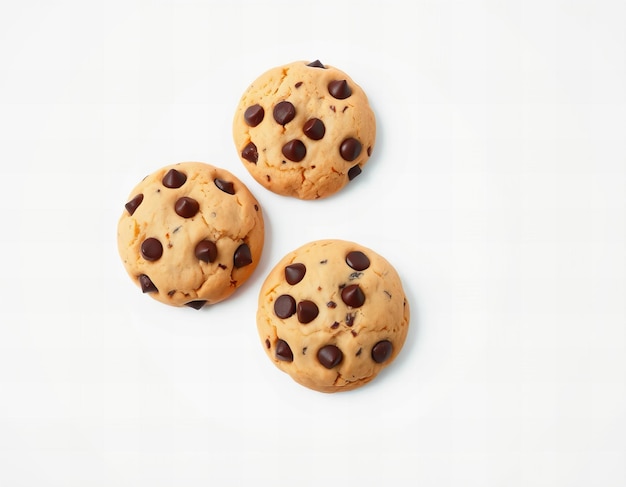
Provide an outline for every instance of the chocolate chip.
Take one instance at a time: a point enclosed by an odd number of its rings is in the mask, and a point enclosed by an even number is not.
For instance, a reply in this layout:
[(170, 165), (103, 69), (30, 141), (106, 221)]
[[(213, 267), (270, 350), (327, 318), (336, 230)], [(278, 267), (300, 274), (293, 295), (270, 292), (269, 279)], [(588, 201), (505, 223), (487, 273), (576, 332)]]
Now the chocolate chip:
[(371, 356), (373, 360), (377, 363), (382, 363), (389, 359), (392, 353), (393, 347), (391, 342), (387, 340), (382, 340), (375, 344), (372, 349)]
[(275, 351), (275, 355), (277, 359), (282, 361), (293, 362), (293, 354), (291, 349), (287, 342), (281, 339), (278, 339), (276, 345)]
[(285, 125), (289, 122), (295, 117), (296, 111), (294, 105), (288, 101), (280, 101), (274, 108), (273, 112), (273, 116), (276, 122), (281, 125)]
[(162, 180), (163, 185), (168, 188), (179, 188), (187, 181), (187, 176), (183, 173), (175, 169), (170, 169), (165, 175)]
[(338, 365), (342, 361), (343, 357), (343, 353), (337, 346), (333, 345), (327, 345), (319, 349), (317, 356), (318, 361), (327, 369), (331, 369)]
[(306, 272), (306, 268), (304, 264), (300, 263), (296, 263), (285, 267), (285, 278), (287, 282), (291, 285), (295, 285), (302, 280)]
[(365, 301), (365, 296), (358, 284), (354, 284), (345, 287), (341, 292), (341, 296), (344, 303), (349, 306), (353, 308), (357, 308), (363, 305)]
[(364, 253), (360, 251), (352, 251), (347, 254), (346, 259), (345, 258), (347, 264), (352, 268), (358, 271), (362, 271), (366, 269), (370, 266), (370, 261), (368, 257)]
[(184, 218), (190, 218), (196, 215), (199, 210), (199, 203), (195, 199), (188, 197), (181, 197), (176, 201), (175, 206), (175, 212), (180, 216)]
[(336, 321), (329, 327), (332, 329), (337, 329), (339, 327), (340, 323)]
[(308, 300), (303, 300), (298, 303), (297, 308), (297, 313), (298, 321), (303, 324), (307, 324), (314, 320), (318, 316), (319, 312), (317, 305), (313, 302)]
[(297, 82), (296, 82), (294, 86), (296, 87), (294, 88), (298, 88), (304, 83), (301, 81)]
[(211, 263), (214, 262), (217, 256), (217, 247), (215, 243), (209, 240), (202, 240), (196, 245), (195, 250), (195, 255), (198, 259), (207, 263)]
[(348, 177), (350, 181), (357, 177), (357, 176), (361, 174), (362, 171), (360, 166), (358, 165), (354, 165), (348, 172)]
[(325, 66), (318, 60), (316, 60), (308, 64), (307, 65), (307, 66), (312, 67), (326, 69)]
[(142, 203), (144, 196), (140, 193), (132, 198), (130, 201), (125, 204), (125, 207), (129, 214), (129, 215), (133, 215), (136, 210), (141, 203)]
[(296, 310), (296, 304), (295, 300), (292, 296), (284, 294), (278, 297), (274, 304), (274, 311), (277, 316), (282, 319), (286, 319), (295, 314)]
[(258, 153), (256, 145), (252, 142), (249, 142), (243, 149), (241, 153), (242, 158), (252, 163), (256, 164), (258, 160)]
[(162, 255), (163, 251), (163, 247), (161, 243), (158, 239), (150, 237), (144, 240), (141, 245), (141, 253), (144, 259), (151, 261), (155, 261), (159, 259)]
[(234, 186), (232, 182), (228, 181), (218, 178), (217, 177), (214, 181), (215, 185), (222, 191), (229, 194), (234, 195), (235, 193)]
[(288, 142), (283, 146), (282, 151), (283, 155), (290, 160), (294, 162), (299, 162), (303, 160), (306, 155), (306, 146), (299, 140), (295, 139)]
[(144, 274), (138, 276), (138, 280), (140, 284), (143, 293), (159, 292), (158, 291), (158, 290), (154, 284), (148, 276)]
[(334, 301), (328, 301), (330, 302), (326, 302), (328, 303), (326, 304), (328, 308), (332, 308), (330, 309), (336, 308), (337, 305), (336, 304)]
[(343, 159), (347, 161), (352, 161), (356, 159), (360, 155), (362, 146), (358, 140), (354, 138), (347, 138), (341, 143), (340, 148), (340, 153)]
[(247, 124), (252, 127), (255, 127), (260, 124), (264, 117), (264, 109), (258, 103), (247, 108), (244, 113), (244, 118)]
[(267, 349), (268, 347), (268, 350), (271, 346), (271, 344), (268, 338), (267, 340), (266, 338), (265, 343)]
[(345, 99), (351, 96), (352, 91), (346, 80), (333, 80), (328, 85), (328, 90), (331, 95), (332, 96), (337, 99)]
[(305, 123), (303, 127), (303, 131), (306, 136), (313, 140), (320, 140), (324, 137), (325, 133), (325, 125), (321, 120), (316, 118), (312, 118)]
[(207, 302), (206, 300), (196, 300), (185, 303), (185, 306), (187, 306), (197, 310), (201, 309)]
[(355, 315), (354, 313), (350, 313), (346, 314), (345, 322), (348, 327), (352, 327), (354, 325)]
[(242, 243), (236, 250), (234, 254), (234, 265), (237, 269), (248, 265), (252, 263), (252, 259), (251, 252), (249, 247), (246, 243)]

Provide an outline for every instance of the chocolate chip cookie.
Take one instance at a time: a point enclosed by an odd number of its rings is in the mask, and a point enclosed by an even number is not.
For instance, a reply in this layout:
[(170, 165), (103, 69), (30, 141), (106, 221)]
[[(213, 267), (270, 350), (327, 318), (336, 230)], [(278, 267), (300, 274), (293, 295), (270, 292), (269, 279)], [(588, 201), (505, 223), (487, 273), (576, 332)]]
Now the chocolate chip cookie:
[(185, 162), (161, 168), (141, 181), (130, 194), (118, 224), (118, 250), (128, 274), (142, 292), (163, 303), (174, 306), (187, 306), (197, 309), (226, 299), (249, 278), (259, 262), (264, 244), (264, 222), (260, 206), (246, 186), (230, 172), (208, 164), (197, 162)]
[(409, 305), (398, 274), (388, 261), (370, 249), (355, 243), (341, 240), (321, 240), (311, 242), (284, 256), (268, 275), (260, 290), (257, 317), (257, 326), (262, 345), (272, 362), (299, 383), (314, 390), (329, 393), (354, 389), (367, 383), (396, 358), (405, 343), (409, 325)]
[(374, 148), (376, 129), (375, 117), (364, 91), (345, 73), (334, 67), (317, 61), (312, 62), (300, 61), (270, 69), (250, 85), (241, 98), (234, 117), (233, 134), (236, 149), (244, 165), (257, 182), (275, 193), (307, 200), (324, 198), (337, 192), (361, 173)]

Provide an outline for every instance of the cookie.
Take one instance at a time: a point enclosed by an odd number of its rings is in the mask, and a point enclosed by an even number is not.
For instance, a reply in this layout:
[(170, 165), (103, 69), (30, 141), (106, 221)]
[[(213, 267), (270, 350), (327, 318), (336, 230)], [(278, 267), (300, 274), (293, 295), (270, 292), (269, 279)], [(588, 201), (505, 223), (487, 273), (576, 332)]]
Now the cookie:
[(260, 291), (257, 314), (257, 328), (264, 350), (273, 363), (300, 384), (317, 391), (329, 393), (354, 389), (367, 383), (394, 360), (401, 350), (407, 336), (410, 315), (409, 306), (399, 275), (388, 261), (372, 250), (352, 242), (340, 240), (319, 240), (307, 244), (284, 256), (267, 276)]
[(257, 182), (277, 194), (310, 200), (328, 197), (341, 189), (361, 173), (374, 148), (376, 129), (375, 117), (364, 91), (347, 74), (332, 66), (314, 62), (299, 61), (268, 70), (249, 86), (241, 98), (233, 122), (233, 136), (237, 151), (244, 165)]
[(161, 168), (143, 179), (130, 193), (118, 225), (118, 249), (127, 273), (143, 293), (163, 303), (174, 306), (188, 306), (196, 309), (225, 300), (249, 278), (259, 262), (264, 244), (264, 223), (262, 211), (257, 201), (245, 185), (231, 173), (223, 169), (199, 162), (185, 162)]

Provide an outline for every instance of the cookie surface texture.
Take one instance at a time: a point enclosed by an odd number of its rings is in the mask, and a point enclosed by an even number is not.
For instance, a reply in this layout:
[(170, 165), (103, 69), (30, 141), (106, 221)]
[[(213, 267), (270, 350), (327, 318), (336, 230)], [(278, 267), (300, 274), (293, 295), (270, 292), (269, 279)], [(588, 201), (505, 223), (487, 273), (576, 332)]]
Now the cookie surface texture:
[(233, 122), (233, 138), (241, 161), (256, 181), (272, 192), (305, 200), (324, 198), (337, 192), (361, 173), (373, 150), (376, 136), (375, 117), (364, 91), (343, 71), (317, 61), (299, 61), (271, 69), (263, 74), (250, 85), (241, 98)]
[(402, 348), (407, 336), (410, 315), (409, 306), (399, 275), (387, 260), (372, 250), (355, 243), (341, 240), (319, 240), (307, 244), (284, 256), (269, 273), (260, 290), (257, 314), (257, 327), (262, 346), (273, 363), (300, 384), (311, 389), (328, 393), (355, 389), (369, 382), (396, 358)]
[(228, 171), (208, 164), (197, 162), (185, 162), (161, 168), (143, 179), (131, 192), (118, 223), (118, 250), (128, 275), (144, 293), (163, 303), (174, 306), (188, 306), (196, 309), (225, 300), (249, 278), (259, 262), (264, 244), (264, 223), (262, 211), (256, 199), (242, 182)]

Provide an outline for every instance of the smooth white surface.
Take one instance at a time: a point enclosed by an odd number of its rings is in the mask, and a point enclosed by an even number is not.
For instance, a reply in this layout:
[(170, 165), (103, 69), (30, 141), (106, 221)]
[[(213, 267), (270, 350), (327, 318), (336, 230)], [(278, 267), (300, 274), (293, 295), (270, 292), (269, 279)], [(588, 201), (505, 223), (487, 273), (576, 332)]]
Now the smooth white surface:
[[(343, 2), (50, 1), (3, 2), (0, 8), (0, 177), (2, 275), (0, 284), (0, 486), (184, 486), (299, 485), (552, 486), (626, 486), (626, 6), (619, 1)], [(317, 238), (343, 238), (360, 242), (387, 257), (402, 276), (413, 311), (408, 343), (397, 361), (371, 384), (351, 393), (324, 395), (301, 388), (267, 361), (255, 330), (256, 297), (265, 273), (289, 250)], [(143, 176), (168, 163), (197, 160), (225, 167), (246, 182), (265, 209), (267, 244), (257, 272), (232, 300), (204, 311), (168, 308), (142, 295), (126, 276), (116, 251), (116, 224), (130, 190)], [(296, 60), (321, 60), (345, 70), (366, 90), (378, 118), (378, 145), (363, 174), (341, 193), (325, 201), (305, 202), (275, 196), (256, 184), (239, 161), (230, 135), (232, 115), (242, 92), (264, 69)]]

